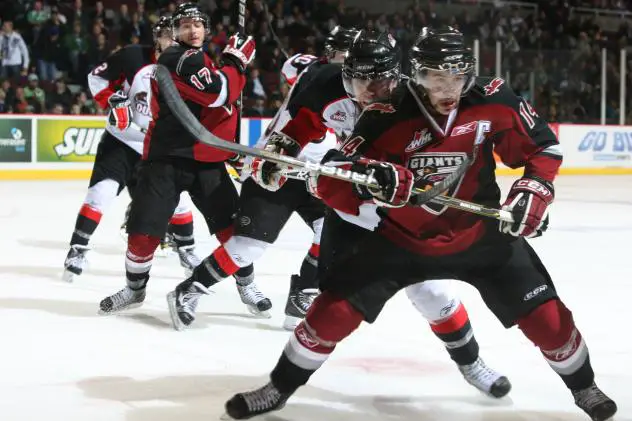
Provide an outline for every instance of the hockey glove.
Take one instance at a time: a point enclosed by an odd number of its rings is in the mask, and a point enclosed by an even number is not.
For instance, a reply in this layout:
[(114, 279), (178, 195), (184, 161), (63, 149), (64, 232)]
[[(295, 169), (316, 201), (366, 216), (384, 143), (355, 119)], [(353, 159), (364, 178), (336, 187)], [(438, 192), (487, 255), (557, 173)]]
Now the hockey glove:
[(355, 161), (350, 170), (372, 175), (380, 186), (375, 188), (361, 185), (356, 185), (357, 191), (362, 199), (366, 200), (371, 199), (379, 206), (391, 207), (396, 208), (405, 206), (408, 202), (410, 198), (414, 182), (414, 177), (412, 172), (403, 166), (387, 162), (374, 161), (364, 158), (360, 158)]
[(513, 236), (531, 238), (539, 236), (548, 228), (548, 206), (553, 202), (554, 196), (554, 189), (552, 183), (539, 178), (533, 178), (525, 177), (518, 180), (514, 183), (502, 208), (512, 213), (514, 219), (513, 223), (501, 221), (499, 227), (500, 231)]
[(131, 102), (127, 96), (122, 91), (118, 91), (111, 96), (108, 100), (110, 108), (108, 119), (109, 124), (122, 131), (128, 129), (132, 121), (133, 111)]
[(252, 36), (247, 36), (237, 33), (230, 37), (225, 48), (224, 47), (222, 59), (227, 60), (232, 64), (239, 69), (241, 73), (244, 73), (248, 64), (255, 58), (256, 48), (255, 42)]
[[(276, 164), (260, 158), (256, 158), (252, 161), (251, 168), (251, 175), (254, 181), (266, 190), (272, 191), (276, 191), (280, 189), (286, 181), (286, 177), (282, 175), (281, 168)], [(264, 149), (273, 153), (295, 157), (300, 153), (301, 149), (300, 145), (291, 138), (281, 133), (273, 133), (270, 137)]]
[(234, 180), (241, 183), (241, 177), (244, 166), (244, 157), (240, 155), (237, 155), (233, 157), (226, 160), (226, 164), (228, 164), (229, 168), (229, 173)]

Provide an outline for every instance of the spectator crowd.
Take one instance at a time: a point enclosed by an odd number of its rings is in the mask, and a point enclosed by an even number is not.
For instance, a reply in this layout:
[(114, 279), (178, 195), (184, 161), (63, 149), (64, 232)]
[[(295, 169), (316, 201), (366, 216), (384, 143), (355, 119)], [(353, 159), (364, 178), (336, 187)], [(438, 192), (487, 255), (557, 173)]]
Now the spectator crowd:
[[(501, 48), (501, 73), (516, 92), (533, 102), (542, 116), (553, 122), (599, 122), (601, 106), (601, 56), (603, 47), (607, 50), (607, 119), (613, 123), (619, 122), (620, 49), (627, 48), (632, 32), (625, 10), (632, 10), (632, 0), (552, 0), (545, 2), (533, 1), (534, 7), (514, 7), (511, 3), (463, 0), (459, 4), (468, 3), (469, 10), (451, 14), (436, 6), (442, 1), (399, 0), (404, 6), (399, 13), (371, 14), (361, 8), (345, 6), (344, 0), (253, 0), (248, 2), (247, 33), (255, 35), (258, 50), (256, 59), (249, 71), (245, 92), (245, 117), (272, 117), (289, 89), (281, 78), (280, 69), (287, 55), (301, 52), (319, 55), (326, 35), (336, 24), (389, 31), (407, 50), (423, 26), (448, 24), (462, 30), (470, 41), (479, 39), (480, 75), (496, 75), (496, 46)], [(151, 28), (160, 15), (173, 13), (177, 2), (166, 0), (98, 0), (11, 0), (0, 6), (2, 29), (0, 36), (0, 113), (105, 114), (90, 98), (85, 75), (112, 52), (127, 44), (151, 44)], [(211, 34), (204, 48), (216, 60), (236, 26), (236, 0), (199, 0), (199, 4), (211, 17)], [(623, 12), (616, 27), (600, 25), (594, 13), (572, 13), (575, 7), (600, 8)], [(632, 72), (626, 72), (627, 86), (632, 89)], [(632, 124), (632, 112), (626, 123)]]

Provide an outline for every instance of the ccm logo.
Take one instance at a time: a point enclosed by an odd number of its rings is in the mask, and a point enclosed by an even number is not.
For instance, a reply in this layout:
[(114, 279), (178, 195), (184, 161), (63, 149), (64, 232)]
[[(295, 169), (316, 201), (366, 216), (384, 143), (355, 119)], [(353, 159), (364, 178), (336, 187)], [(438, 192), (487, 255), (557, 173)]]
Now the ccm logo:
[(543, 285), (536, 288), (524, 296), (523, 301), (528, 301), (540, 294), (548, 289), (548, 285)]

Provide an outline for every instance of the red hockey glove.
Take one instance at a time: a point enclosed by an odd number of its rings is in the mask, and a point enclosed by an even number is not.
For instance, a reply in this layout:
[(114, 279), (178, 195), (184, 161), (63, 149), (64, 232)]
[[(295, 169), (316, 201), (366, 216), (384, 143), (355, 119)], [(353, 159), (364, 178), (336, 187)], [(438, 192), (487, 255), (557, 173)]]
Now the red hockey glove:
[(414, 177), (412, 172), (408, 169), (404, 167), (393, 163), (376, 161), (363, 158), (358, 158), (352, 167), (352, 171), (362, 172), (366, 174), (371, 174), (379, 184), (379, 188), (374, 188), (360, 185), (356, 185), (357, 190), (361, 198), (366, 199), (372, 198), (377, 205), (381, 206), (398, 208), (406, 205), (410, 198), (414, 182)]
[(247, 36), (237, 33), (230, 37), (224, 50), (222, 58), (229, 61), (233, 64), (244, 74), (247, 65), (255, 58), (256, 48), (255, 42), (252, 36)]
[(111, 96), (108, 100), (110, 108), (108, 119), (109, 124), (117, 128), (122, 131), (128, 129), (132, 121), (133, 111), (131, 103), (129, 99), (122, 91), (118, 91)]
[[(276, 164), (256, 157), (251, 164), (251, 175), (254, 181), (262, 187), (270, 191), (276, 191), (280, 189), (286, 181), (286, 177), (282, 175), (280, 167)], [(295, 157), (300, 153), (301, 149), (300, 145), (291, 138), (281, 133), (273, 133), (270, 137), (264, 149), (273, 153)]]
[(501, 221), (499, 227), (501, 232), (517, 237), (520, 236), (528, 238), (536, 237), (542, 234), (548, 227), (548, 206), (553, 202), (554, 196), (554, 189), (552, 183), (538, 178), (530, 178), (526, 177), (518, 180), (514, 183), (502, 208), (512, 213), (515, 222), (511, 223)]

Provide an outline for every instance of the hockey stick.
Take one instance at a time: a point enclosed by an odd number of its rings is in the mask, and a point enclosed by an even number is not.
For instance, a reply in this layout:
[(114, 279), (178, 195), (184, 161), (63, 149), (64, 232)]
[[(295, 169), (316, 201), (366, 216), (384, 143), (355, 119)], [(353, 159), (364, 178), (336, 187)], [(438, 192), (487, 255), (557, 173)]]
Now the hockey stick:
[[(173, 113), (183, 126), (199, 141), (210, 146), (242, 155), (260, 158), (283, 166), (303, 169), (309, 172), (313, 172), (330, 177), (374, 188), (381, 187), (372, 175), (355, 172), (314, 162), (304, 161), (291, 157), (274, 153), (263, 149), (257, 149), (219, 138), (208, 131), (200, 122), (190, 110), (181, 97), (171, 77), (169, 70), (163, 65), (156, 65), (155, 72), (155, 77), (165, 101)], [(448, 183), (438, 183), (430, 189), (416, 189), (412, 192), (417, 196), (415, 201), (419, 204), (426, 203), (449, 188)]]
[[(482, 205), (460, 199), (439, 194), (433, 197), (430, 201), (438, 204), (487, 217), (507, 222), (513, 222), (514, 220), (512, 214), (505, 210), (487, 207)], [(301, 180), (306, 180), (309, 176), (309, 171), (305, 170), (285, 169), (283, 171), (283, 175), (289, 178)], [(464, 171), (459, 175), (454, 177), (457, 181), (464, 172)], [(445, 183), (437, 189), (441, 190)], [(442, 190), (446, 190), (450, 187), (449, 185)], [(450, 182), (445, 184), (451, 184)], [(463, 168), (468, 168), (464, 166)]]
[(284, 56), (286, 60), (289, 58), (289, 55), (286, 50), (285, 50), (281, 41), (277, 35), (271, 23), (269, 9), (266, 0), (262, 0), (266, 20), (268, 28), (279, 48), (279, 49)]
[[(241, 34), (245, 35), (245, 26), (246, 0), (239, 0), (238, 5), (238, 30)], [(237, 123), (237, 129), (235, 135), (235, 140), (237, 143), (241, 143), (241, 124), (243, 108), (243, 89), (240, 94), (237, 106), (238, 110)]]

